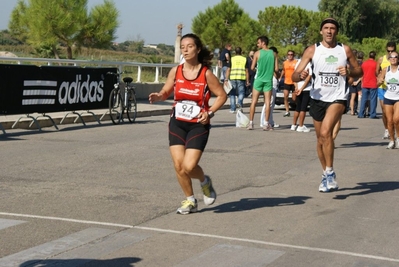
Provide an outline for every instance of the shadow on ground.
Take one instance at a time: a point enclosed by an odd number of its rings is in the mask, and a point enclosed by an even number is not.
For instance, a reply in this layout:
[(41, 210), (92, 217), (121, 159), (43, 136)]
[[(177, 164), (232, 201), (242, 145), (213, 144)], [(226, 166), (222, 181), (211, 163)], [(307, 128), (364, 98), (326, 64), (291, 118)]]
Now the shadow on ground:
[(201, 212), (206, 211), (214, 211), (215, 213), (234, 212), (241, 211), (245, 211), (262, 208), (267, 207), (285, 206), (298, 205), (305, 204), (305, 200), (309, 199), (312, 197), (302, 196), (291, 196), (293, 197), (281, 198), (244, 198), (238, 201), (233, 202), (225, 203), (221, 205), (210, 208), (206, 208), (201, 210)]
[[(345, 199), (349, 197), (356, 196), (360, 196), (369, 194), (374, 193), (378, 193), (387, 191), (391, 191), (399, 189), (399, 182), (393, 181), (388, 181), (386, 182), (372, 182), (358, 183), (358, 186), (356, 186), (352, 188), (340, 188), (337, 192), (338, 196), (337, 194), (334, 198), (340, 200)], [(350, 191), (346, 194), (338, 194), (342, 192), (343, 191)]]
[(134, 267), (133, 263), (138, 263), (142, 259), (133, 257), (128, 258), (119, 258), (107, 260), (82, 259), (45, 259), (41, 260), (39, 259), (35, 260), (31, 260), (21, 264), (20, 267), (41, 267), (60, 266), (77, 267), (81, 266), (94, 267)]

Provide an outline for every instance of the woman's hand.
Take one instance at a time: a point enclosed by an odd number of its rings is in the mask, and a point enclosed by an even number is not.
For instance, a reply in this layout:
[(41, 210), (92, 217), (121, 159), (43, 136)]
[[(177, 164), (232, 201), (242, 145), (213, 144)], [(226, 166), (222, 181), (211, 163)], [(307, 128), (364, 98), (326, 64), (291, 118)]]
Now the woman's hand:
[(161, 101), (163, 97), (163, 94), (159, 93), (151, 93), (149, 96), (149, 101), (151, 104), (157, 101)]
[(198, 116), (198, 123), (200, 123), (204, 125), (209, 123), (210, 120), (208, 112), (204, 111), (206, 112), (201, 112)]

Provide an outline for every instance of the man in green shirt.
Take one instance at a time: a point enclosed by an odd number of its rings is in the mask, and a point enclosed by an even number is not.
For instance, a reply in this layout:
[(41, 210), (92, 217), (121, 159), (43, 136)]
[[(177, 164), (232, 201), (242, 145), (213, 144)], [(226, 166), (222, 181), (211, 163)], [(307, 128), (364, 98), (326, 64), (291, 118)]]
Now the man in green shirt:
[[(264, 95), (264, 103), (270, 103), (271, 99), (273, 83), (273, 77), (274, 73), (279, 71), (278, 66), (277, 55), (273, 51), (268, 48), (268, 44), (269, 40), (266, 36), (260, 36), (257, 40), (257, 46), (259, 50), (255, 52), (251, 68), (254, 71), (256, 67), (256, 74), (253, 87), (252, 94), (252, 100), (250, 108), (250, 122), (248, 127), (249, 131), (254, 129), (253, 121), (257, 102), (261, 93), (265, 94)], [(268, 131), (274, 128), (269, 124), (268, 119), (270, 116), (270, 104), (267, 104), (265, 108), (265, 116), (266, 120), (263, 125), (263, 130)]]

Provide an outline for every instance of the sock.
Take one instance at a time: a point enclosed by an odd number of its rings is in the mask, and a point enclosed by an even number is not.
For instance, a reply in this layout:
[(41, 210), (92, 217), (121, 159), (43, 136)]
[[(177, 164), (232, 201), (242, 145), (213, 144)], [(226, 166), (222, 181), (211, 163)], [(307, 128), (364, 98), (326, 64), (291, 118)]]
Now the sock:
[(326, 167), (326, 171), (325, 169), (326, 174), (331, 174), (333, 172), (333, 168), (331, 167)]
[(251, 121), (248, 123), (252, 125), (253, 123), (253, 121)]
[(205, 177), (204, 181), (199, 184), (202, 186), (203, 186), (207, 184), (208, 183), (208, 179), (205, 175)]
[(268, 126), (269, 124), (269, 122), (267, 121), (265, 121), (265, 126)]
[(195, 199), (194, 195), (187, 197), (187, 200), (192, 201), (194, 203), (195, 203)]

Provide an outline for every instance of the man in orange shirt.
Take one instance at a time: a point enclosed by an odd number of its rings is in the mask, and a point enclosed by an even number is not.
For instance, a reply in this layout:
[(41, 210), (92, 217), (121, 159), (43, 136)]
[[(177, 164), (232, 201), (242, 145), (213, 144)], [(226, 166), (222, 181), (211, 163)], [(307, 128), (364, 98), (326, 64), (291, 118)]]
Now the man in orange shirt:
[[(284, 84), (284, 103), (286, 111), (286, 112), (283, 117), (287, 117), (290, 116), (289, 107), (288, 96), (289, 98), (289, 93), (294, 91), (295, 90), (295, 86), (293, 81), (292, 80), (292, 75), (295, 69), (295, 64), (296, 66), (297, 61), (294, 57), (296, 53), (292, 50), (288, 50), (286, 62), (284, 60), (283, 67), (280, 78), (285, 77)], [(292, 94), (292, 99), (295, 103), (296, 96), (295, 94)]]

